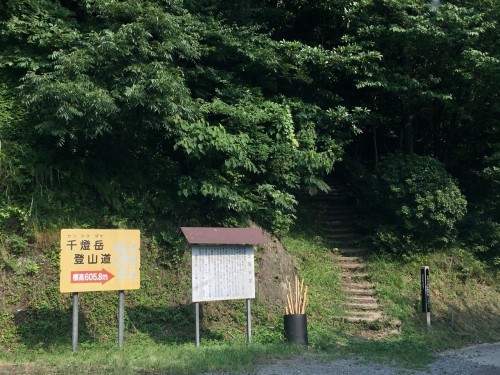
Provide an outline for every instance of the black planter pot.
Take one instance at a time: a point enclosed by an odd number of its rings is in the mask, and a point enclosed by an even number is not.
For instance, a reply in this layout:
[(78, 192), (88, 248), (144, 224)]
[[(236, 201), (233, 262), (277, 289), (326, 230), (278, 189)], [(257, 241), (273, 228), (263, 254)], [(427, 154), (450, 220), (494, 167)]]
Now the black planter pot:
[(308, 346), (307, 321), (307, 314), (291, 314), (289, 315), (284, 315), (284, 323), (285, 337), (288, 342)]

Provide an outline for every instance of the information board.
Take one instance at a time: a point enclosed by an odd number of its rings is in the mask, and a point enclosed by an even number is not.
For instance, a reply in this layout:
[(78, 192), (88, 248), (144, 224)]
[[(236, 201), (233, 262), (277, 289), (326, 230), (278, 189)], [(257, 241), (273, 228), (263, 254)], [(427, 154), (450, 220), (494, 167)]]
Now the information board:
[(200, 245), (191, 247), (192, 255), (192, 301), (197, 302), (236, 299), (246, 299), (255, 298), (254, 250), (253, 246), (241, 245)]
[(60, 292), (67, 292), (105, 291), (138, 289), (140, 285), (140, 230), (107, 229), (61, 229), (60, 280)]

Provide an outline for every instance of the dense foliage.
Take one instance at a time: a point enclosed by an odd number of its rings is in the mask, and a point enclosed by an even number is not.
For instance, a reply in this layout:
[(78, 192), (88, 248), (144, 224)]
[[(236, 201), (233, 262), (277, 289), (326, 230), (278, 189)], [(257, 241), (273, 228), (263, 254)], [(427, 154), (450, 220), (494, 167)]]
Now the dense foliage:
[[(175, 246), (178, 225), (240, 225), (251, 219), (278, 232), (285, 232), (294, 219), (297, 193), (305, 188), (312, 192), (328, 189), (323, 180), (345, 153), (376, 166), (384, 155), (396, 152), (434, 157), (458, 179), (458, 185), (466, 194), (469, 212), (462, 226), (462, 237), (479, 251), (495, 256), (499, 252), (498, 173), (500, 99), (499, 3), (495, 0), (470, 1), (372, 0), (278, 0), (240, 0), (228, 2), (213, 0), (9, 0), (0, 4), (1, 55), (0, 120), (0, 147), (1, 221), (16, 236), (26, 237), (25, 224), (30, 221), (41, 227), (82, 226), (120, 227), (139, 226), (170, 247)], [(435, 181), (448, 181), (440, 171), (436, 180), (424, 178), (418, 189), (428, 186), (421, 212), (413, 205), (405, 220), (417, 217), (413, 230), (429, 244), (449, 242), (463, 212), (463, 199), (454, 182), (446, 198), (437, 196)], [(403, 186), (405, 177), (390, 168), (386, 173), (388, 186)], [(478, 243), (475, 228), (484, 228), (487, 223), (489, 240)], [(389, 216), (403, 215), (395, 206)]]
[(332, 169), (333, 162), (340, 157), (343, 143), (350, 133), (351, 122), (336, 124), (338, 117), (346, 115), (343, 107), (323, 108), (278, 90), (280, 81), (299, 82), (297, 46), (275, 42), (253, 28), (227, 24), (208, 13), (195, 14), (176, 1), (73, 1), (63, 2), (26, 0), (7, 2), (8, 17), (3, 25), (7, 50), (1, 63), (11, 71), (21, 71), (20, 97), (30, 114), (29, 130), (24, 141), (34, 147), (37, 184), (43, 184), (54, 201), (48, 208), (42, 201), (34, 210), (53, 209), (59, 204), (63, 210), (70, 210), (67, 198), (79, 210), (84, 206), (97, 212), (87, 225), (116, 225), (116, 218), (142, 220), (142, 225), (151, 226), (162, 220), (172, 223), (211, 224), (237, 224), (249, 218), (276, 230), (286, 230), (292, 221), (296, 202), (293, 193), (304, 186), (314, 189), (326, 189), (320, 178)]
[(391, 252), (400, 253), (418, 250), (429, 250), (451, 244), (456, 237), (457, 225), (464, 216), (466, 209), (466, 201), (455, 182), (448, 174), (440, 163), (430, 157), (421, 157), (413, 155), (394, 154), (383, 159), (378, 168), (376, 174), (371, 181), (370, 189), (365, 189), (363, 204), (365, 208), (364, 215), (372, 219), (369, 223), (377, 229), (371, 235), (374, 243), (379, 247)]

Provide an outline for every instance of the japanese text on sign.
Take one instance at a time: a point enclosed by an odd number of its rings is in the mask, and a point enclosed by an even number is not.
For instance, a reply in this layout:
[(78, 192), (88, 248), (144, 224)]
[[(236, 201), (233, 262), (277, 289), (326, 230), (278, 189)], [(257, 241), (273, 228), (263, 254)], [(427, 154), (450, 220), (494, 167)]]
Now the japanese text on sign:
[(254, 254), (254, 250), (253, 246), (240, 246), (236, 245), (230, 246), (206, 245), (204, 246), (192, 246), (192, 298), (193, 302), (235, 299), (244, 299), (255, 298)]
[(117, 290), (139, 289), (140, 283), (140, 234), (139, 230), (103, 229), (62, 229), (61, 234), (61, 263), (60, 286), (61, 292), (71, 292)]

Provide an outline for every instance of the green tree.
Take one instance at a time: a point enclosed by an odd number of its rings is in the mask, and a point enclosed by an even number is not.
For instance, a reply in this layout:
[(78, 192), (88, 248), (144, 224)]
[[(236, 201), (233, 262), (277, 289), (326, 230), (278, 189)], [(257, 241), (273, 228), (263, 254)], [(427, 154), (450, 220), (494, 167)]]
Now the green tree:
[(20, 87), (24, 104), (29, 110), (36, 136), (34, 143), (40, 156), (38, 168), (48, 174), (49, 180), (57, 174), (66, 195), (69, 190), (81, 195), (80, 203), (94, 196), (107, 207), (107, 216), (122, 214), (135, 205), (148, 206), (139, 212), (176, 223), (234, 224), (250, 218), (277, 230), (286, 230), (293, 220), (296, 203), (294, 194), (305, 185), (312, 190), (327, 188), (322, 179), (342, 153), (342, 148), (352, 130), (351, 112), (338, 104), (325, 108), (325, 103), (308, 102), (291, 90), (297, 84), (304, 88), (308, 79), (307, 60), (319, 60), (327, 52), (306, 47), (299, 57), (292, 53), (302, 48), (299, 44), (275, 41), (250, 24), (240, 26), (228, 21), (218, 13), (202, 8), (196, 11), (176, 1), (84, 1), (12, 0), (7, 3), (8, 16), (2, 26), (8, 47), (1, 63), (25, 71)]
[(493, 71), (489, 70), (489, 81), (484, 80), (486, 61), (498, 61), (498, 50), (492, 42), (497, 32), (497, 16), (493, 2), (443, 1), (434, 13), (426, 2), (410, 0), (403, 1), (379, 0), (361, 2), (349, 12), (355, 31), (352, 36), (356, 41), (379, 52), (382, 57), (371, 78), (358, 84), (363, 99), (368, 101), (367, 107), (377, 114), (378, 146), (385, 152), (401, 151), (432, 155), (452, 166), (463, 163), (464, 149), (474, 150), (469, 143), (478, 140), (472, 136), (472, 132), (485, 131), (494, 127), (494, 118), (498, 110), (489, 105), (480, 113), (476, 111), (480, 91), (487, 92), (497, 91), (498, 80), (491, 80)]

